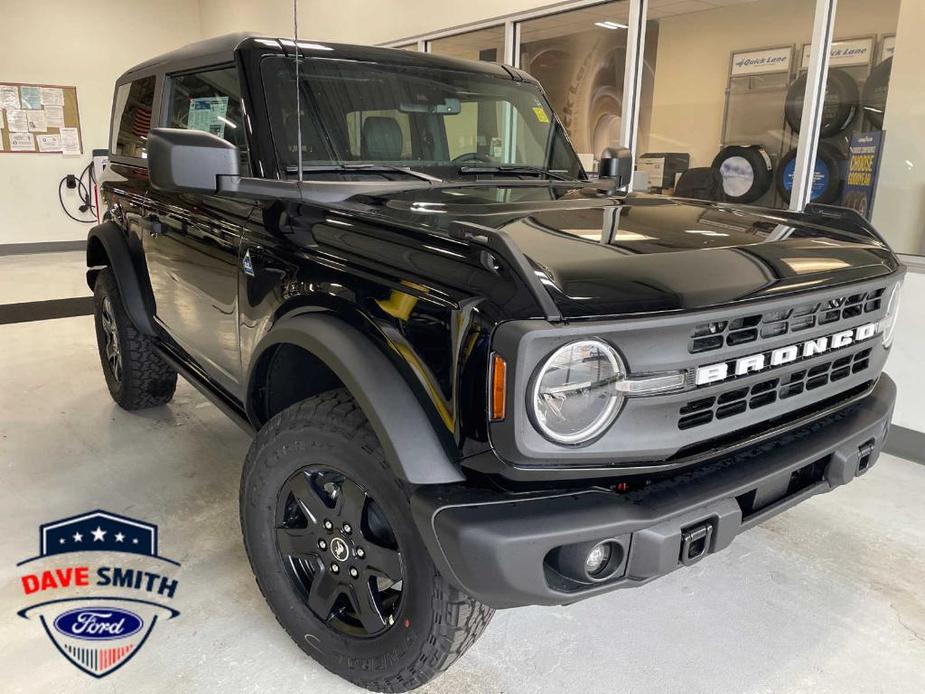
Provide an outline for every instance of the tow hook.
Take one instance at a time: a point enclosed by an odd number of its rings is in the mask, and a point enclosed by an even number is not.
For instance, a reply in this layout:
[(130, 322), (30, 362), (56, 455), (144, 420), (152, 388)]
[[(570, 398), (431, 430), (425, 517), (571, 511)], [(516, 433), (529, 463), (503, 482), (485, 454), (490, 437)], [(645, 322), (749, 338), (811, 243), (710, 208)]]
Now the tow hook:
[(680, 561), (683, 565), (689, 566), (700, 560), (709, 550), (711, 543), (713, 531), (713, 525), (709, 522), (704, 522), (700, 524), (681, 531), (681, 538)]
[(857, 475), (866, 471), (870, 464), (875, 448), (875, 444), (874, 439), (866, 442), (859, 447)]

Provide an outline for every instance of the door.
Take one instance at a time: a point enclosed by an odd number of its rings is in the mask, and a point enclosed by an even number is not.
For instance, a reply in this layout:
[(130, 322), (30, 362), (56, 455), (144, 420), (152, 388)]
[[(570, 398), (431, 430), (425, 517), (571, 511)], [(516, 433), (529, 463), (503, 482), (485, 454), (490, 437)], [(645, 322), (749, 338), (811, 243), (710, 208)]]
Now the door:
[[(187, 193), (165, 193), (150, 188), (143, 218), (145, 254), (156, 305), (156, 317), (170, 335), (210, 378), (234, 395), (239, 394), (242, 377), (237, 322), (237, 278), (240, 266), (239, 253), (244, 232), (255, 207), (253, 202)], [(237, 70), (232, 66), (168, 76), (164, 94), (167, 127), (199, 129), (222, 137), (241, 148), (242, 175), (248, 175), (248, 161)]]

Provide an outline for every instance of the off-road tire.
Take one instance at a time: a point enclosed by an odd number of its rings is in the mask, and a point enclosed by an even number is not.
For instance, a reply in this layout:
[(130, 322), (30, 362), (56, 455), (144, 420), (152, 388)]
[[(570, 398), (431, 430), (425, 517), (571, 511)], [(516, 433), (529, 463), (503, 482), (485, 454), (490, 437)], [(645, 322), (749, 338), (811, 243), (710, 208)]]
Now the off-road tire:
[[(164, 405), (172, 399), (176, 388), (178, 374), (157, 353), (153, 340), (136, 329), (124, 308), (118, 286), (110, 268), (104, 268), (97, 276), (94, 286), (94, 317), (101, 364), (109, 391), (113, 399), (121, 408), (131, 411)], [(107, 356), (107, 331), (103, 321), (108, 313), (115, 327), (121, 359), (121, 373), (116, 373)], [(107, 301), (110, 311), (104, 308)]]
[[(495, 611), (454, 588), (436, 569), (410, 515), (408, 489), (390, 470), (379, 441), (363, 413), (347, 391), (339, 388), (305, 400), (279, 413), (263, 426), (254, 440), (243, 467), (240, 494), (240, 518), (245, 546), (258, 586), (276, 618), (300, 648), (328, 670), (366, 689), (385, 692), (405, 692), (428, 682), (452, 665), (481, 635)], [(378, 636), (350, 637), (330, 628), (309, 609), (284, 568), (275, 537), (278, 495), (287, 479), (307, 465), (320, 465), (345, 474), (365, 488), (381, 509), (392, 528), (405, 564), (404, 585), (400, 614), (392, 627)]]

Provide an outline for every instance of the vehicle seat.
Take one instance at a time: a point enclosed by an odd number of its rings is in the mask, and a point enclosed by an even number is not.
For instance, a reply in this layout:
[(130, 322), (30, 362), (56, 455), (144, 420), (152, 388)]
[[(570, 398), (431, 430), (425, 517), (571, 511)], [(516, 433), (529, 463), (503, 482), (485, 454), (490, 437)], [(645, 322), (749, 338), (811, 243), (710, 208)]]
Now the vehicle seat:
[(398, 123), (394, 118), (381, 116), (368, 116), (363, 123), (362, 132), (361, 155), (364, 160), (381, 161), (392, 161), (401, 159), (403, 147), (403, 137), (401, 129)]
[(675, 196), (709, 201), (717, 201), (721, 202), (725, 200), (722, 175), (719, 170), (711, 167), (694, 167), (683, 172), (677, 182), (674, 193)]

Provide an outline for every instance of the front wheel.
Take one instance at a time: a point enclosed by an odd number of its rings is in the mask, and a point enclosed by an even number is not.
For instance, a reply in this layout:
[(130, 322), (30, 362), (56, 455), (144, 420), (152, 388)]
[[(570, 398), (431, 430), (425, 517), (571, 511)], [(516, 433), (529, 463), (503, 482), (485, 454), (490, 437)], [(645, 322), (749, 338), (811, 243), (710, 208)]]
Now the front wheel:
[(241, 522), (246, 548), (258, 585), (275, 615), (299, 647), (331, 671), (360, 686), (377, 691), (404, 692), (425, 684), (450, 666), (482, 634), (494, 611), (464, 594), (447, 582), (434, 566), (410, 516), (408, 494), (403, 484), (390, 472), (374, 432), (347, 390), (334, 390), (298, 403), (271, 419), (257, 435), (244, 464), (241, 488)]

